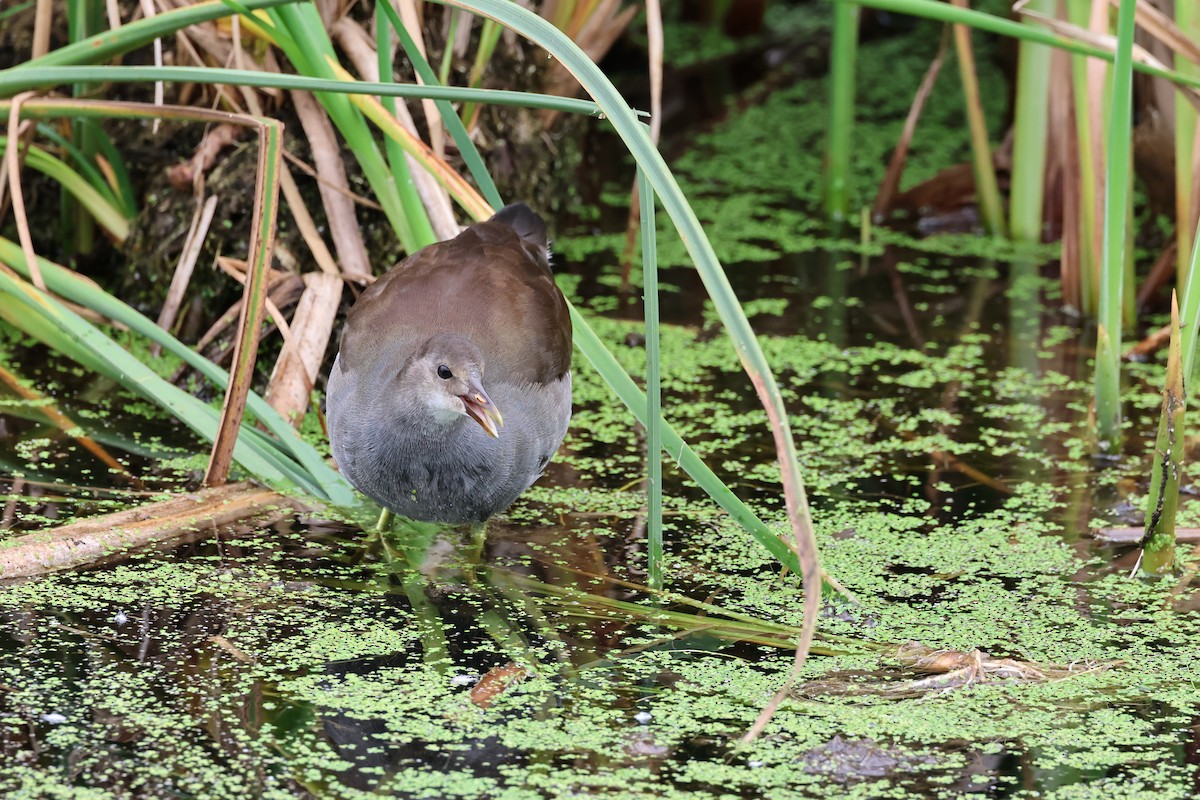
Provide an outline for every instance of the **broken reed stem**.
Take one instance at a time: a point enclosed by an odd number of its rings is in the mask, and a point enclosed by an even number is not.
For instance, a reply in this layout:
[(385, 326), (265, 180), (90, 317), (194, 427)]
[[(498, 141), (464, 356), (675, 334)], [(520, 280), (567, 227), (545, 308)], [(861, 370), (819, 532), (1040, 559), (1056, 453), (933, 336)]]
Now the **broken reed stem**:
[(242, 422), (257, 354), (261, 324), (267, 298), (267, 281), (274, 244), (281, 163), (282, 125), (274, 120), (261, 120), (258, 125), (259, 139), (259, 153), (252, 218), (254, 222), (248, 247), (247, 264), (247, 280), (229, 381), (204, 481), (208, 487), (226, 484)]
[(77, 521), (53, 530), (30, 533), (7, 541), (0, 549), (0, 579), (28, 577), (84, 566), (139, 547), (171, 541), (198, 533), (214, 533), (223, 527), (252, 521), (259, 526), (269, 524), (302, 508), (299, 501), (247, 483), (236, 483), (206, 489), (112, 514)]
[(308, 408), (310, 397), (331, 336), (342, 292), (342, 282), (339, 276), (317, 271), (304, 275), (305, 290), (292, 317), (290, 339), (281, 352), (267, 390), (266, 399), (277, 411), (295, 427), (299, 427)]
[(1181, 469), (1184, 456), (1184, 420), (1186, 403), (1182, 370), (1180, 318), (1177, 294), (1172, 292), (1171, 337), (1160, 420), (1153, 455), (1153, 462), (1144, 536), (1142, 540), (1143, 551), (1140, 563), (1142, 573), (1155, 576), (1171, 573), (1175, 568), (1175, 532)]
[[(788, 512), (790, 537), (788, 544), (795, 554), (802, 570), (804, 616), (791, 670), (782, 685), (760, 713), (751, 727), (741, 738), (742, 743), (752, 742), (761, 734), (781, 704), (789, 695), (811, 650), (822, 602), (822, 575), (810, 511), (803, 480), (794, 464), (796, 459), (785, 419), (781, 418), (779, 410), (770, 400), (763, 376), (750, 368), (749, 362), (743, 362), (767, 413), (775, 444), (785, 489), (785, 503)], [(787, 462), (789, 453), (794, 465)]]

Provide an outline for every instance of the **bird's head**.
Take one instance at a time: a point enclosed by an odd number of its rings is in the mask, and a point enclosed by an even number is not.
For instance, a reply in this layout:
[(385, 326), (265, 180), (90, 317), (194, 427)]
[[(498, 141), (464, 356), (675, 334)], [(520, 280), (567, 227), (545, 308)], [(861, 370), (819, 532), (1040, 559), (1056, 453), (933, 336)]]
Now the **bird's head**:
[(415, 400), (433, 412), (435, 416), (448, 422), (464, 415), (478, 423), (490, 437), (498, 438), (498, 427), (504, 424), (501, 414), (483, 387), (484, 358), (478, 347), (466, 337), (456, 334), (440, 334), (430, 338), (417, 356), (409, 362), (401, 374), (401, 392), (415, 392)]

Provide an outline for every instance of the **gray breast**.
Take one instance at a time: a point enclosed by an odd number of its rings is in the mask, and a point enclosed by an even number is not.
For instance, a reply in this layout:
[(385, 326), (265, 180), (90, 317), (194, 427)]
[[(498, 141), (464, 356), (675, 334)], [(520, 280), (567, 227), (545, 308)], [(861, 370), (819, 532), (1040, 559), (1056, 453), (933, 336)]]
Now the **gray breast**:
[[(498, 438), (490, 438), (477, 423), (465, 417), (449, 426), (437, 426), (426, 420), (407, 418), (380, 419), (377, 396), (344, 379), (336, 362), (329, 382), (329, 424), (332, 449), (340, 469), (359, 490), (393, 512), (416, 520), (455, 523), (481, 522), (505, 509), (538, 478), (565, 436), (571, 413), (571, 374), (547, 385), (519, 386), (496, 382), (485, 387), (505, 419)], [(381, 423), (369, 428), (360, 423), (364, 419), (375, 419)]]

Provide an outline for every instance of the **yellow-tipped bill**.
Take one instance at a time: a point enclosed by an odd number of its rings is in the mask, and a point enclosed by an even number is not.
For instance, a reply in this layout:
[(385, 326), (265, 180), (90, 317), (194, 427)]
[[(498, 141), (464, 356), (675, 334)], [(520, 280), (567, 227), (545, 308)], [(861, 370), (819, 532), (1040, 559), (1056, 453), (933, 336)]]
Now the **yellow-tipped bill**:
[(504, 425), (501, 413), (478, 382), (472, 379), (467, 394), (460, 396), (467, 414), (483, 428), (488, 435), (494, 438), (498, 438), (498, 428)]

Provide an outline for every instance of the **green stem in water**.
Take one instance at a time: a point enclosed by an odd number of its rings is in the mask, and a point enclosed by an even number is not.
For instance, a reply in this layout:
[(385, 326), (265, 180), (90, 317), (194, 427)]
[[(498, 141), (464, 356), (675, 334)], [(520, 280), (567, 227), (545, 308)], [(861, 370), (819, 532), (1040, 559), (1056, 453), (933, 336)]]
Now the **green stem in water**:
[(1112, 99), (1108, 123), (1108, 157), (1106, 161), (1104, 220), (1104, 248), (1102, 259), (1095, 384), (1097, 441), (1101, 451), (1111, 453), (1119, 452), (1121, 414), (1119, 353), (1121, 348), (1123, 293), (1125, 278), (1128, 197), (1130, 177), (1130, 149), (1132, 102), (1132, 50), (1136, 0), (1121, 0), (1118, 16), (1118, 43), (1112, 79)]
[(1004, 236), (1006, 228), (1003, 206), (991, 155), (986, 121), (984, 116), (969, 29), (962, 25), (954, 25), (954, 34), (965, 100), (971, 140), (976, 192), (985, 227), (990, 234)]
[[(1041, 241), (1043, 225), (1043, 197), (1048, 115), (1048, 83), (1046, 79), (1050, 66), (1051, 51), (1047, 46), (1022, 40), (1019, 47), (1017, 82), (1014, 119), (1013, 163), (1010, 204), (1011, 233), (1015, 240), (1036, 243)], [(1055, 0), (1031, 0), (1028, 5), (1030, 10), (1053, 15)]]
[[(1177, 251), (1177, 286), (1182, 287), (1188, 282), (1193, 225), (1197, 217), (1196, 209), (1193, 204), (1195, 145), (1198, 116), (1196, 109), (1181, 93), (1175, 92), (1175, 123), (1176, 221)], [(1175, 23), (1186, 37), (1194, 42), (1200, 42), (1200, 7), (1196, 3), (1182, 1), (1175, 3)], [(1200, 77), (1200, 65), (1182, 58), (1176, 58), (1176, 67), (1178, 72), (1194, 77)], [(1186, 305), (1187, 298), (1185, 294), (1181, 301)]]
[(1171, 573), (1176, 567), (1176, 515), (1178, 506), (1180, 477), (1184, 455), (1184, 433), (1185, 399), (1181, 355), (1180, 319), (1177, 295), (1172, 293), (1171, 338), (1159, 426), (1152, 458), (1152, 473), (1148, 500), (1141, 566), (1142, 573), (1156, 576)]
[(648, 469), (647, 473), (648, 495), (647, 528), (648, 562), (648, 581), (651, 589), (660, 590), (664, 587), (663, 567), (662, 434), (660, 423), (661, 407), (660, 348), (655, 211), (655, 192), (644, 171), (639, 167), (637, 174), (638, 197), (640, 201), (644, 306), (645, 310), (647, 371), (646, 376), (647, 414), (646, 420)]
[(841, 2), (834, 7), (833, 40), (831, 52), (829, 120), (825, 170), (825, 209), (830, 218), (841, 221), (848, 215), (850, 204), (849, 187), (851, 154), (851, 140), (854, 115), (855, 80), (855, 63), (858, 33), (859, 6)]

